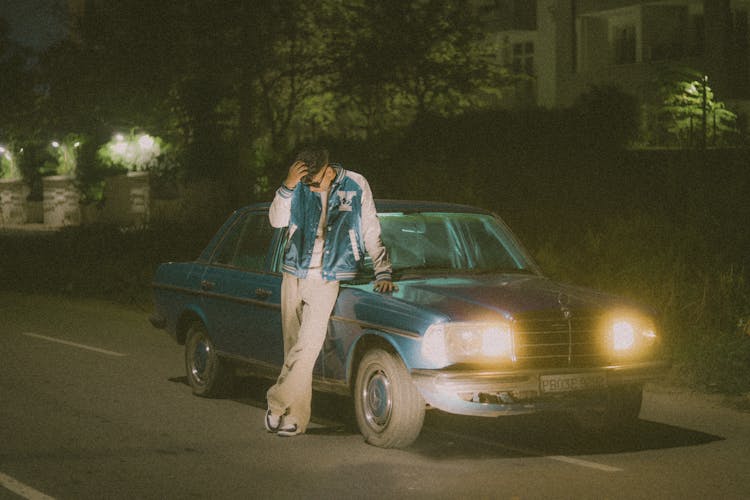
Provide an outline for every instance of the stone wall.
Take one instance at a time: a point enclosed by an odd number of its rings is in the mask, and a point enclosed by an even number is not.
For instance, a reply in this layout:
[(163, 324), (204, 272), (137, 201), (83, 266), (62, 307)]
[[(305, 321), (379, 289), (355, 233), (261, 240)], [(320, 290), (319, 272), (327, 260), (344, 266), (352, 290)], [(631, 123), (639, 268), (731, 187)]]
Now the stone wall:
[(177, 185), (168, 198), (153, 197), (159, 194), (152, 188), (150, 174), (146, 172), (133, 172), (107, 178), (104, 189), (104, 198), (102, 203), (82, 205), (73, 175), (43, 177), (43, 201), (28, 201), (29, 189), (25, 182), (18, 180), (0, 180), (0, 227), (39, 226), (54, 229), (63, 227), (101, 223), (127, 227), (139, 227), (154, 223), (186, 222), (211, 223), (225, 217), (228, 209), (224, 202), (226, 195), (225, 188), (218, 182), (205, 181)]
[(21, 180), (0, 179), (0, 226), (13, 226), (27, 223), (27, 212), (26, 208), (27, 200), (30, 190), (27, 184)]
[(148, 172), (131, 172), (126, 174), (107, 178), (104, 190), (104, 202), (98, 217), (98, 222), (128, 227), (146, 225), (150, 220), (150, 208), (151, 202), (150, 177)]
[(81, 208), (79, 201), (80, 195), (74, 184), (74, 179), (70, 176), (52, 176), (43, 178), (43, 189), (44, 225), (50, 227), (59, 227), (75, 225), (80, 225), (82, 221)]

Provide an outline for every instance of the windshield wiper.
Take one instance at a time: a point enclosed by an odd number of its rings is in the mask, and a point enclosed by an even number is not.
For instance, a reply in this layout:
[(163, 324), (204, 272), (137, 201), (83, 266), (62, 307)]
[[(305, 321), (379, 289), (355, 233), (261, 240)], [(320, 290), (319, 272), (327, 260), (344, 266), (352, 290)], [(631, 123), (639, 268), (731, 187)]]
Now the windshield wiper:
[(511, 268), (507, 267), (487, 268), (472, 269), (440, 267), (420, 266), (396, 269), (393, 273), (395, 278), (403, 279), (408, 278), (412, 279), (424, 276), (447, 275), (479, 275), (502, 274), (536, 274), (532, 270), (525, 268)]
[(525, 268), (495, 267), (497, 268), (491, 268), (475, 269), (465, 270), (467, 273), (484, 275), (487, 274), (536, 274), (532, 270)]
[(446, 267), (420, 266), (414, 266), (412, 267), (398, 268), (393, 270), (393, 274), (395, 278), (404, 279), (412, 279), (421, 277), (425, 275), (433, 276), (436, 274), (452, 274), (456, 272), (456, 270), (452, 268)]

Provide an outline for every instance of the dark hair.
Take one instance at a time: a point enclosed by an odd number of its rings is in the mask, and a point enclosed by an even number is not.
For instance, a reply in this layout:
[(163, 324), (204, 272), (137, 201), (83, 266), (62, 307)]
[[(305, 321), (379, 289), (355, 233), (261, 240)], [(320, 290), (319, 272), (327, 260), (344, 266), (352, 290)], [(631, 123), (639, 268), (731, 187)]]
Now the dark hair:
[(301, 161), (308, 165), (308, 176), (313, 176), (325, 167), (329, 162), (329, 154), (326, 148), (319, 147), (308, 147), (298, 152), (296, 156), (296, 161)]

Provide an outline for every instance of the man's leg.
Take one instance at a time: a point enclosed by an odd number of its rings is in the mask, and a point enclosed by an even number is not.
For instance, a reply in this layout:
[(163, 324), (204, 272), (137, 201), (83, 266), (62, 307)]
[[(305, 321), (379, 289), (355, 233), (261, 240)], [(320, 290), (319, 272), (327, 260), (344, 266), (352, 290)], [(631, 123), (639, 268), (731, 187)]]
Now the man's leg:
[(281, 292), (281, 306), (283, 342), (285, 365), (286, 363), (286, 357), (291, 348), (297, 343), (298, 336), (302, 321), (303, 302), (300, 287), (302, 280), (284, 272), (282, 283)]
[[(313, 368), (324, 341), (330, 316), (338, 294), (338, 282), (326, 282), (316, 276), (299, 281), (298, 293), (302, 303), (302, 319), (296, 341), (291, 347), (285, 346), (286, 353), (284, 366), (276, 384), (267, 393), (268, 404), (273, 414), (278, 415), (286, 412), (285, 423), (296, 423), (301, 432), (305, 431), (310, 419), (311, 389)], [(294, 326), (293, 318), (284, 319), (284, 326)], [(285, 343), (294, 339), (285, 332)]]
[(281, 371), (276, 383), (267, 393), (268, 408), (274, 416), (280, 416), (285, 414), (287, 410), (287, 405), (283, 394), (278, 394), (279, 390), (275, 388), (286, 378), (287, 368), (287, 356), (292, 347), (296, 344), (301, 324), (303, 304), (300, 292), (300, 284), (302, 280), (285, 272), (282, 279), (281, 294), (281, 311), (284, 360)]

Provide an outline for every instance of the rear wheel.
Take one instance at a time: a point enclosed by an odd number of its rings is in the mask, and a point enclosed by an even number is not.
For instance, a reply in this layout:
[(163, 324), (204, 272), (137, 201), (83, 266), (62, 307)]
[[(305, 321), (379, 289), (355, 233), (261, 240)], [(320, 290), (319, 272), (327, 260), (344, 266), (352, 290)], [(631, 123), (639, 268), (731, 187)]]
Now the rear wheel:
[(231, 387), (232, 375), (226, 364), (217, 354), (213, 343), (208, 335), (205, 327), (201, 321), (195, 321), (190, 326), (187, 333), (185, 347), (185, 361), (187, 378), (194, 394), (204, 397), (218, 397), (226, 395)]
[(380, 349), (375, 349), (365, 354), (359, 365), (355, 386), (355, 411), (359, 429), (369, 444), (385, 448), (400, 448), (408, 446), (416, 440), (422, 428), (425, 411), (425, 403), (412, 381), (407, 369), (397, 355)]

